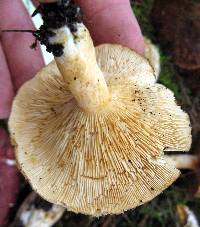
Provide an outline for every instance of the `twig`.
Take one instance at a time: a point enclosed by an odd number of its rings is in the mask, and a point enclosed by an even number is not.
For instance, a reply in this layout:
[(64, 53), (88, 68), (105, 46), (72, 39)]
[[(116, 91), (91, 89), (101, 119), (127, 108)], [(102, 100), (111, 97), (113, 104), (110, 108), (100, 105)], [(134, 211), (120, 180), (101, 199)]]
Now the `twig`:
[(32, 30), (20, 30), (16, 29), (10, 30), (11, 29), (7, 30), (9, 29), (5, 30), (0, 30), (0, 32), (4, 33), (11, 32), (15, 32), (24, 33), (22, 32), (27, 33), (33, 33), (36, 31)]

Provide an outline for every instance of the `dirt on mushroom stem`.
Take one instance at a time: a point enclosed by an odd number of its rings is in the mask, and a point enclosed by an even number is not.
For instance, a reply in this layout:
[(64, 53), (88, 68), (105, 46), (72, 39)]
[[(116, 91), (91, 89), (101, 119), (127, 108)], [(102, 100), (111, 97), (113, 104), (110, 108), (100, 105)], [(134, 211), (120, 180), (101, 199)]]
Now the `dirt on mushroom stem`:
[(73, 0), (61, 0), (63, 1), (59, 1), (51, 3), (40, 3), (40, 4), (33, 14), (33, 16), (34, 16), (39, 13), (42, 15), (42, 18), (44, 22), (42, 26), (36, 31), (33, 34), (36, 38), (41, 44), (46, 46), (46, 48), (47, 52), (52, 53), (55, 57), (60, 57), (63, 53), (64, 46), (63, 45), (59, 43), (55, 44), (51, 44), (48, 39), (56, 35), (55, 34), (52, 30), (58, 29), (67, 26), (73, 34), (77, 32), (77, 24), (82, 22), (83, 17), (79, 6), (75, 4)]

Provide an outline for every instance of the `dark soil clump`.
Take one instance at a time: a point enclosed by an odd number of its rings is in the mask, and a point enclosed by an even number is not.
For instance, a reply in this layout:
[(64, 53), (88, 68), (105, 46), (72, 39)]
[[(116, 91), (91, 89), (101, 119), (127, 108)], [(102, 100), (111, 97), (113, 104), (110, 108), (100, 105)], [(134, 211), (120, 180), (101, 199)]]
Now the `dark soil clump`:
[(53, 45), (49, 43), (49, 38), (50, 38), (56, 35), (55, 34), (52, 30), (53, 29), (58, 29), (64, 26), (67, 26), (70, 30), (73, 33), (77, 32), (77, 24), (82, 22), (82, 16), (81, 11), (79, 6), (75, 4), (73, 0), (61, 0), (59, 1), (54, 3), (50, 3), (40, 4), (36, 10), (33, 14), (34, 17), (37, 13), (40, 13), (44, 22), (40, 29), (33, 33), (37, 40), (38, 40), (42, 43), (41, 44), (46, 46), (48, 52), (53, 53), (54, 56), (59, 57), (63, 54), (63, 48), (64, 48), (62, 44), (57, 44)]

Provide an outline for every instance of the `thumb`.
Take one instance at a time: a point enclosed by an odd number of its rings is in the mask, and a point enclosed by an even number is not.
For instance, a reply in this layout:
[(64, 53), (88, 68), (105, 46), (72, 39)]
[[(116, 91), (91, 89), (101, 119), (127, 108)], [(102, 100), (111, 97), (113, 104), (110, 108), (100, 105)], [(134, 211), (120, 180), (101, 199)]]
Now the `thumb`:
[(86, 19), (86, 23), (91, 33), (92, 37), (96, 44), (109, 43), (117, 43), (128, 47), (133, 49), (140, 54), (144, 54), (144, 42), (142, 34), (140, 28), (136, 19), (132, 11), (131, 6), (129, 0), (108, 0), (104, 1), (98, 0), (77, 0), (81, 7), (84, 13)]

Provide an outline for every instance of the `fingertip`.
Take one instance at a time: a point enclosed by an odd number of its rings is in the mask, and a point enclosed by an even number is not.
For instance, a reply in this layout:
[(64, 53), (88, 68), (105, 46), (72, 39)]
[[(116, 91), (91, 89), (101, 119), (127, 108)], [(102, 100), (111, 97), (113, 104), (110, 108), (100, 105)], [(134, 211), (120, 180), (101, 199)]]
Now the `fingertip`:
[(129, 0), (114, 0), (116, 1), (110, 0), (105, 1), (91, 0), (77, 0), (81, 7), (85, 15), (86, 23), (91, 33), (93, 39), (96, 45), (104, 43), (117, 43), (128, 47), (132, 49), (141, 54), (144, 54), (144, 41), (141, 30), (138, 23), (136, 18), (133, 13), (131, 7)]
[(9, 115), (11, 109), (12, 101), (14, 97), (14, 89), (12, 83), (10, 74), (5, 57), (2, 47), (0, 42), (0, 119), (6, 119), (10, 116)]

